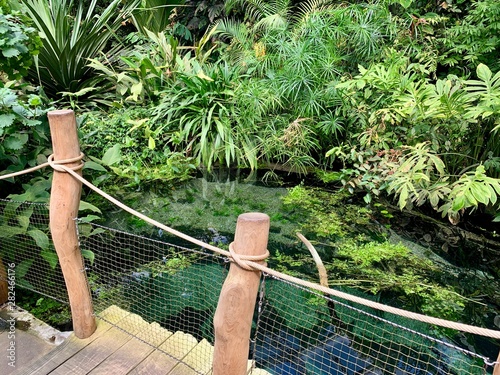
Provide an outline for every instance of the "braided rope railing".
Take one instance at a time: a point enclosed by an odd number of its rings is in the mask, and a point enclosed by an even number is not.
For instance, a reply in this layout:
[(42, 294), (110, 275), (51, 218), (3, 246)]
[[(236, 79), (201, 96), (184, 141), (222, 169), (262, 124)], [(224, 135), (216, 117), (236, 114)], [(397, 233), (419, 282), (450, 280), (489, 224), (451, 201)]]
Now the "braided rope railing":
[(405, 317), (414, 320), (446, 328), (496, 339), (500, 339), (500, 331), (470, 325), (446, 320), (404, 310), (386, 305), (326, 287), (295, 277), (274, 270), (256, 262), (266, 258), (268, 254), (258, 258), (239, 255), (235, 254), (231, 244), (228, 251), (224, 250), (212, 245), (199, 240), (167, 226), (127, 206), (115, 198), (106, 193), (74, 171), (83, 168), (83, 162), (78, 166), (71, 168), (66, 167), (64, 164), (76, 162), (83, 159), (83, 154), (76, 158), (57, 161), (53, 161), (53, 155), (49, 156), (48, 161), (38, 166), (22, 171), (0, 176), (0, 180), (32, 172), (45, 167), (50, 166), (56, 171), (69, 173), (83, 184), (122, 209), (139, 218), (175, 236), (229, 258), (243, 268), (249, 270), (258, 270), (274, 277), (282, 279), (294, 283), (303, 287), (308, 288), (381, 311)]

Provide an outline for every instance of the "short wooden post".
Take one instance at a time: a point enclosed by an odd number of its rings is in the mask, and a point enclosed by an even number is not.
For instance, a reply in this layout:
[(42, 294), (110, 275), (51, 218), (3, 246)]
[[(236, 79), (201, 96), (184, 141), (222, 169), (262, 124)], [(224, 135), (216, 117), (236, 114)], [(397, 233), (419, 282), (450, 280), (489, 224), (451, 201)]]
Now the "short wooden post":
[[(78, 242), (75, 219), (77, 217), (81, 193), (81, 183), (68, 173), (54, 170), (50, 202), (50, 227), (52, 238), (59, 260), (66, 284), (71, 309), (74, 333), (79, 338), (87, 338), (95, 331), (96, 326), (89, 287), (84, 270), (84, 266)], [(49, 122), (52, 140), (54, 163), (59, 160), (72, 159), (80, 155), (80, 149), (74, 112), (70, 110), (57, 110), (48, 113)], [(66, 164), (69, 168), (78, 166), (81, 162)], [(81, 170), (76, 172), (81, 174)]]
[(500, 375), (500, 354), (499, 352), (497, 359), (496, 364), (493, 371), (493, 375)]
[[(213, 375), (240, 375), (247, 374), (247, 368), (250, 336), (252, 321), (260, 280), (260, 271), (250, 271), (244, 269), (234, 262), (230, 266), (229, 272), (222, 288), (216, 312), (214, 318), (214, 328), (215, 336), (213, 366)], [(233, 248), (235, 253), (242, 256), (261, 256), (266, 254), (270, 223), (270, 219), (267, 215), (259, 213), (245, 213), (238, 217)]]

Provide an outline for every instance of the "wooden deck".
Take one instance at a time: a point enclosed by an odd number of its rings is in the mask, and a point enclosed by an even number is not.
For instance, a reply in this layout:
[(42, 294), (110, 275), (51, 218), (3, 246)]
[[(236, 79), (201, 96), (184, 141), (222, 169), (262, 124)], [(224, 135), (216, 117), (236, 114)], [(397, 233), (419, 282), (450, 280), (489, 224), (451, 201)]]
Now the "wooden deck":
[[(213, 347), (204, 339), (199, 342), (191, 335), (181, 332), (173, 333), (163, 328), (156, 323), (149, 324), (137, 315), (125, 311), (115, 306), (111, 306), (99, 315), (104, 319), (98, 319), (97, 330), (92, 336), (86, 339), (79, 339), (72, 335), (63, 343), (47, 354), (15, 372), (14, 375), (57, 375), (110, 374), (117, 375), (126, 374), (143, 375), (170, 374), (175, 375), (212, 374), (212, 363)], [(249, 361), (249, 374), (260, 375), (269, 374), (265, 371), (258, 369), (251, 370), (251, 362)]]

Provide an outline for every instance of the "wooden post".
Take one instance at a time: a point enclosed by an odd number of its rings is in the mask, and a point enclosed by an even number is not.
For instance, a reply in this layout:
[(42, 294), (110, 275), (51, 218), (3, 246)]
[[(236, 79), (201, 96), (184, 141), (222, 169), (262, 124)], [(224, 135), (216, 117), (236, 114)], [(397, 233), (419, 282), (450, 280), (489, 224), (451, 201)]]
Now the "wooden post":
[(500, 354), (499, 352), (497, 359), (496, 364), (493, 371), (493, 375), (500, 375)]
[[(68, 173), (54, 170), (50, 202), (50, 227), (52, 238), (59, 260), (66, 284), (71, 309), (74, 333), (79, 338), (87, 338), (95, 331), (96, 326), (89, 287), (84, 270), (84, 266), (78, 242), (75, 219), (78, 213), (81, 191), (81, 183)], [(57, 110), (48, 113), (53, 149), (53, 161), (76, 158), (80, 155), (80, 151), (75, 116), (73, 110)], [(81, 162), (66, 164), (69, 168), (78, 166)], [(81, 169), (77, 173), (81, 173)]]
[[(260, 271), (247, 271), (234, 262), (230, 264), (229, 272), (222, 288), (214, 319), (214, 328), (215, 336), (213, 366), (213, 375), (240, 375), (247, 374), (247, 370), (250, 334), (254, 309), (260, 281)], [(270, 220), (267, 215), (259, 213), (245, 213), (238, 217), (233, 248), (234, 252), (243, 256), (261, 256), (267, 253), (267, 246), (270, 224)]]

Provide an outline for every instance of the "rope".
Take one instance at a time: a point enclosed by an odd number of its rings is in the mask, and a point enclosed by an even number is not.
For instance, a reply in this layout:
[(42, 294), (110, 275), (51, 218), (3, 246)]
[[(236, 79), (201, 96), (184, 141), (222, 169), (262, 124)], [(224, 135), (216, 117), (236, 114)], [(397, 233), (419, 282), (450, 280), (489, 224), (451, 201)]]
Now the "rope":
[[(468, 325), (463, 323), (453, 322), (442, 319), (411, 312), (358, 297), (291, 276), (275, 271), (257, 262), (264, 259), (259, 256), (258, 259), (246, 259), (246, 256), (237, 255), (235, 259), (233, 256), (234, 252), (230, 244), (230, 251), (227, 251), (194, 238), (167, 226), (127, 206), (103, 191), (89, 182), (73, 170), (63, 165), (66, 160), (54, 162), (49, 155), (50, 162), (41, 165), (37, 169), (50, 165), (54, 168), (56, 165), (58, 171), (64, 171), (70, 174), (85, 185), (117, 206), (143, 220), (169, 233), (201, 247), (208, 249), (234, 260), (241, 267), (245, 269), (258, 270), (264, 273), (283, 280), (349, 301), (382, 311), (426, 323), (482, 336), (500, 339), (500, 331)], [(82, 154), (78, 157), (81, 161)], [(75, 159), (69, 159), (72, 163)], [(3, 175), (1, 178), (7, 178)]]
[[(54, 155), (52, 154), (48, 157), (48, 161), (47, 163), (55, 170), (61, 172), (67, 172), (67, 168), (73, 171), (76, 171), (82, 169), (84, 165), (84, 163), (82, 160), (84, 156), (85, 155), (81, 152), (79, 156), (73, 158), (54, 161)], [(77, 162), (80, 161), (82, 162), (79, 165), (71, 167), (64, 166), (64, 164), (69, 164)]]
[(255, 262), (263, 261), (268, 258), (270, 254), (268, 250), (266, 250), (266, 253), (261, 255), (242, 255), (235, 252), (233, 246), (234, 242), (232, 242), (229, 246), (229, 250), (230, 256), (235, 263), (243, 269), (247, 270), (248, 271), (255, 271), (255, 269), (248, 265), (246, 261), (250, 261)]
[[(81, 153), (78, 157), (67, 159), (60, 160), (56, 161), (53, 160), (54, 156), (52, 153), (48, 158), (48, 161), (37, 166), (24, 170), (3, 175), (0, 176), (0, 180), (15, 177), (21, 175), (27, 174), (44, 168), (50, 166), (55, 170), (62, 172), (66, 172), (65, 168), (69, 168), (74, 171), (79, 170), (83, 168), (84, 164), (82, 160), (85, 154)], [(68, 164), (77, 162), (82, 161), (78, 166), (72, 167), (62, 167), (63, 164)]]
[(2, 175), (0, 176), (0, 180), (15, 177), (21, 175), (30, 173), (35, 171), (46, 167), (49, 166), (49, 163), (47, 162), (37, 166), (27, 169), (21, 171), (15, 172), (8, 174)]

